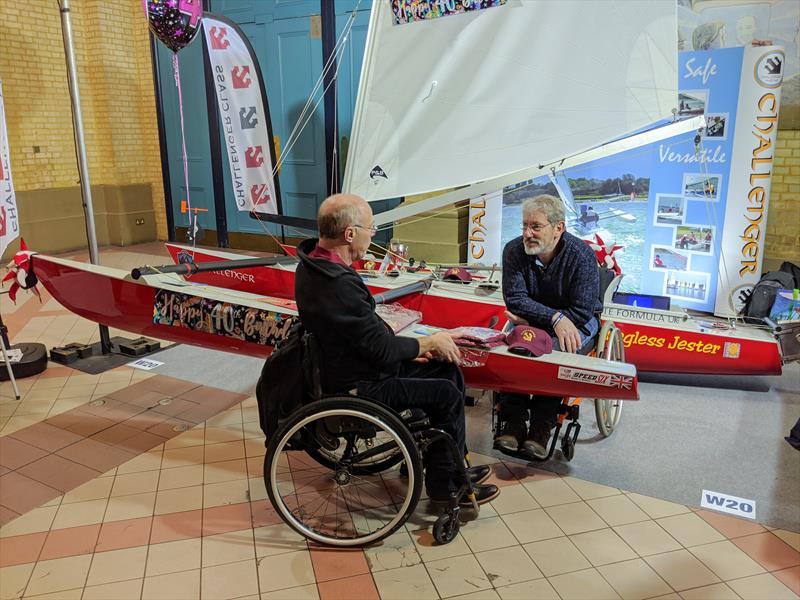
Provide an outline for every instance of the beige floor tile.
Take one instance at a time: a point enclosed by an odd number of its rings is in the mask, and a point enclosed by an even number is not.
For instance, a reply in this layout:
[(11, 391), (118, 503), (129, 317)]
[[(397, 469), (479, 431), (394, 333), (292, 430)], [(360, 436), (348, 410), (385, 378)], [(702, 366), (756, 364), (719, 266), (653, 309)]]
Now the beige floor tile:
[(109, 497), (114, 483), (114, 477), (100, 477), (89, 481), (67, 492), (64, 496), (62, 502), (65, 504), (90, 500), (94, 500), (105, 499)]
[(109, 499), (104, 521), (110, 521), (130, 519), (151, 516), (153, 513), (156, 497), (156, 492), (148, 492), (150, 493), (136, 494), (117, 497)]
[(765, 571), (761, 566), (730, 541), (723, 541), (689, 548), (690, 552), (699, 559), (719, 577), (723, 580), (738, 578), (759, 574)]
[(199, 509), (203, 507), (203, 486), (199, 485), (176, 489), (158, 491), (156, 495), (155, 502), (154, 514), (159, 515), (175, 512), (194, 510)]
[(204, 465), (204, 483), (208, 484), (232, 481), (239, 479), (247, 479), (248, 475), (247, 467), (245, 459), (236, 459), (238, 460), (224, 461)]
[(267, 497), (266, 485), (262, 475), (257, 477), (249, 477), (247, 482), (249, 491), (249, 499), (252, 501), (258, 501), (265, 500)]
[(639, 600), (659, 595), (667, 594), (672, 592), (671, 588), (664, 581), (643, 559), (637, 559), (606, 565), (596, 568), (600, 573), (624, 600)]
[(232, 424), (214, 427), (212, 426), (206, 426), (205, 431), (205, 444), (210, 444), (230, 442), (244, 439), (243, 432), (243, 428), (241, 423), (237, 424)]
[(515, 513), (539, 508), (539, 505), (528, 490), (523, 485), (510, 485), (503, 487), (502, 492), (497, 498), (492, 501), (493, 508), (501, 515)]
[(117, 474), (126, 474), (147, 471), (158, 470), (162, 468), (162, 459), (163, 447), (159, 446), (124, 463), (117, 468)]
[(560, 600), (560, 598), (548, 580), (544, 579), (524, 582), (508, 586), (501, 587), (496, 590), (502, 600)]
[(563, 536), (562, 531), (544, 510), (537, 509), (501, 516), (506, 524), (520, 543), (525, 543)]
[(576, 503), (566, 504), (548, 507), (544, 509), (557, 525), (568, 535), (605, 528), (607, 524), (593, 511), (589, 505), (584, 502), (578, 502)]
[(649, 516), (643, 511), (624, 494), (595, 499), (587, 500), (587, 504), (607, 523), (612, 526), (627, 524), (649, 520)]
[(26, 595), (37, 595), (83, 587), (85, 583), (92, 559), (91, 553), (77, 556), (44, 561), (39, 561), (33, 570), (26, 591)]
[(46, 594), (32, 596), (26, 595), (22, 598), (26, 600), (81, 600), (84, 590), (83, 588), (75, 588), (75, 589), (59, 591)]
[(719, 582), (719, 578), (701, 562), (685, 549), (649, 556), (645, 558), (648, 563), (674, 590), (679, 591), (712, 584)]
[(199, 569), (201, 565), (201, 538), (188, 539), (149, 545), (145, 575), (151, 577), (169, 573)]
[(152, 492), (156, 491), (158, 485), (159, 475), (159, 471), (154, 470), (135, 473), (122, 474), (118, 473), (115, 478), (111, 492), (111, 497), (141, 493)]
[(176, 436), (165, 442), (165, 451), (195, 446), (203, 446), (205, 443), (205, 428), (203, 423), (198, 426)]
[(426, 563), (427, 570), (439, 594), (443, 598), (465, 594), (484, 589), (491, 589), (492, 585), (474, 556), (469, 555), (443, 559)]
[(673, 537), (685, 547), (686, 547), (726, 540), (724, 536), (694, 513), (688, 513), (679, 515), (657, 519), (657, 522)]
[(800, 551), (800, 533), (794, 532), (778, 529), (777, 529), (772, 532), (779, 537), (785, 542), (791, 546), (796, 550)]
[(744, 600), (795, 600), (799, 597), (795, 594), (780, 581), (769, 573), (763, 574), (730, 581), (726, 583)]
[(206, 599), (236, 598), (259, 593), (259, 569), (254, 559), (240, 562), (214, 566), (202, 569), (201, 578), (201, 598)]
[(6, 599), (17, 598), (21, 597), (27, 586), (32, 572), (36, 563), (24, 564), (0, 568), (0, 598)]
[(463, 595), (452, 596), (451, 598), (454, 600), (501, 600), (496, 590), (492, 589), (483, 590)]
[(630, 560), (637, 558), (636, 553), (611, 529), (607, 528), (569, 536), (571, 540), (588, 559), (595, 566)]
[(689, 508), (685, 506), (671, 502), (635, 493), (629, 493), (628, 497), (650, 516), (653, 519), (691, 512)]
[(411, 537), (417, 551), (423, 562), (428, 562), (446, 558), (464, 555), (472, 553), (461, 533), (459, 533), (454, 540), (447, 544), (437, 546), (430, 531), (426, 529), (410, 532)]
[(210, 463), (240, 459), (245, 458), (246, 454), (243, 440), (212, 444), (207, 444), (205, 448), (204, 463)]
[(200, 586), (201, 574), (200, 570), (191, 570), (145, 578), (142, 593), (142, 600), (197, 600), (200, 596)]
[(266, 526), (253, 529), (256, 557), (259, 558), (272, 555), (307, 550), (308, 546), (305, 538), (285, 524), (281, 523), (274, 525)]
[(529, 580), (538, 579), (544, 576), (522, 547), (518, 546), (491, 550), (474, 554), (494, 587), (502, 587)]
[(550, 578), (550, 582), (562, 598), (573, 600), (608, 600), (621, 598), (603, 578), (596, 569), (587, 569)]
[(202, 543), (202, 568), (210, 566), (244, 561), (255, 558), (255, 549), (252, 529), (248, 529), (204, 537)]
[(175, 489), (203, 484), (203, 465), (198, 464), (161, 470), (158, 485), (158, 490), (164, 490)]
[(424, 565), (418, 565), (381, 571), (373, 574), (375, 583), (382, 600), (407, 600), (411, 597), (415, 600), (439, 600), (439, 595)]
[(92, 500), (70, 504), (62, 504), (58, 507), (58, 511), (53, 522), (52, 528), (56, 529), (101, 523), (104, 519), (104, 515), (108, 501), (105, 498), (100, 500)]
[(83, 592), (82, 600), (139, 600), (141, 596), (143, 584), (143, 579), (134, 579), (132, 580), (117, 582), (94, 586), (88, 586)]
[(618, 495), (622, 493), (619, 489), (612, 487), (572, 477), (563, 477), (562, 480), (580, 496), (583, 500), (587, 500), (600, 498)]
[(0, 527), (0, 538), (39, 532), (45, 531), (49, 531), (54, 520), (59, 507), (57, 506), (44, 506), (32, 510), (16, 518), (2, 527)]
[(657, 554), (680, 549), (680, 544), (670, 536), (654, 521), (643, 522), (624, 525), (613, 528), (618, 535), (641, 556), (645, 556), (653, 554)]
[[(404, 531), (399, 531), (384, 539), (380, 544), (364, 547), (364, 555), (372, 573), (420, 564), (422, 560), (408, 532)], [(280, 526), (271, 526), (270, 529)], [(257, 540), (257, 553), (258, 551), (258, 538)]]
[(585, 569), (591, 567), (590, 562), (567, 537), (562, 537), (523, 545), (524, 549), (544, 575), (548, 577), (569, 572)]
[(187, 447), (172, 448), (164, 450), (162, 460), (161, 468), (166, 469), (194, 465), (199, 465), (203, 464), (204, 456), (204, 446), (191, 446)]
[(263, 593), (261, 593), (260, 600), (319, 600), (319, 593), (316, 584), (304, 586), (287, 589)]
[(249, 480), (245, 479), (238, 479), (236, 480), (203, 485), (203, 507), (205, 508), (245, 502), (256, 499), (249, 496)]
[(546, 507), (579, 501), (580, 497), (559, 477), (549, 477), (551, 478), (536, 479), (522, 483), (541, 506)]
[(679, 594), (685, 600), (739, 600), (740, 598), (733, 590), (724, 583), (720, 583), (684, 591)]
[(518, 544), (516, 539), (500, 517), (489, 518), (472, 521), (461, 529), (461, 533), (469, 546), (473, 553), (516, 545)]
[(302, 586), (316, 582), (309, 551), (299, 551), (263, 557), (258, 561), (258, 581), (262, 592)]
[(87, 585), (96, 585), (144, 577), (147, 557), (147, 546), (138, 547), (95, 553), (87, 581)]

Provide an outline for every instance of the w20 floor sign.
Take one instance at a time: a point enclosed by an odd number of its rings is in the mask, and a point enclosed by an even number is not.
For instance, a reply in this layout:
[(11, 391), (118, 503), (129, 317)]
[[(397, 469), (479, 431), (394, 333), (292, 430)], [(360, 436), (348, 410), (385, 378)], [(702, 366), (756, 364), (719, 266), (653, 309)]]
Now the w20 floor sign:
[(701, 502), (701, 507), (723, 512), (745, 518), (752, 519), (756, 519), (756, 501), (745, 499), (727, 495), (711, 491), (703, 490)]

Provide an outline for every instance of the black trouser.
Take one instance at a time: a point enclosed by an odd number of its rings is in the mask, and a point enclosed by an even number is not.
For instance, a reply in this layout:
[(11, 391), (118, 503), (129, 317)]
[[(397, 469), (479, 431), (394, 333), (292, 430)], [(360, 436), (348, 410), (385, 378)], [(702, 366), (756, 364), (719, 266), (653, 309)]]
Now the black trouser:
[[(399, 411), (409, 408), (419, 408), (424, 410), (432, 425), (450, 434), (457, 444), (459, 457), (465, 454), (464, 380), (460, 369), (452, 363), (434, 362), (423, 363), (407, 362), (402, 365), (398, 376), (379, 381), (364, 381), (357, 383), (358, 394), (379, 402)], [(442, 440), (430, 445), (425, 455), (425, 483), (429, 496), (436, 499), (444, 499), (451, 493), (456, 491), (462, 482), (456, 473), (453, 456), (447, 440)]]

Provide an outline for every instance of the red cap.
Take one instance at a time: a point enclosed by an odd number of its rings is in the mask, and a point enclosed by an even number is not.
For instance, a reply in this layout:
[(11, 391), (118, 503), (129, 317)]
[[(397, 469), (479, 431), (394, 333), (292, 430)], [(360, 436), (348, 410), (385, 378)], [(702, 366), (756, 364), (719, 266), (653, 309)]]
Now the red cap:
[(549, 334), (544, 330), (532, 327), (521, 325), (517, 325), (506, 337), (506, 342), (510, 352), (526, 356), (532, 356), (537, 357), (552, 352), (552, 340)]
[(449, 280), (456, 280), (464, 282), (469, 282), (472, 280), (472, 276), (467, 269), (459, 267), (453, 267), (445, 271), (443, 278)]

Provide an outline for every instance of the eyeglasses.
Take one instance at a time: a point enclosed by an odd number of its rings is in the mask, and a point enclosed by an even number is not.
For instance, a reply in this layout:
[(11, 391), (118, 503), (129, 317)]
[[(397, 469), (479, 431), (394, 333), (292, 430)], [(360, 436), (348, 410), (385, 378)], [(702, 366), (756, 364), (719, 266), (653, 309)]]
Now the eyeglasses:
[(376, 234), (378, 230), (376, 227), (367, 227), (359, 224), (355, 224), (351, 226), (355, 227), (360, 228), (370, 233), (371, 236), (377, 235)]
[(522, 223), (522, 231), (524, 232), (530, 229), (537, 234), (542, 231), (549, 226), (553, 224), (549, 222), (545, 224), (531, 223)]

